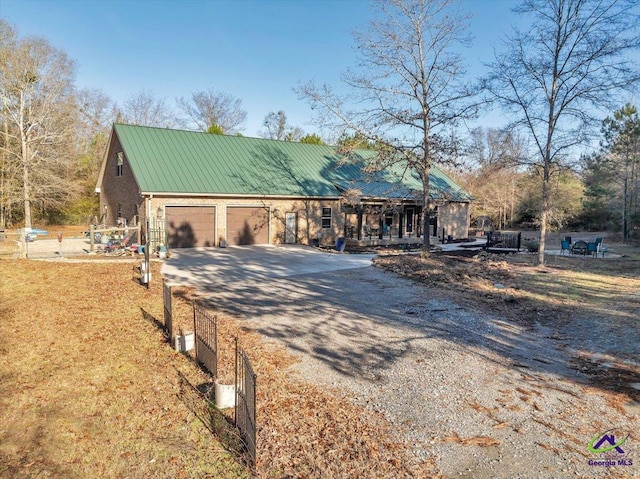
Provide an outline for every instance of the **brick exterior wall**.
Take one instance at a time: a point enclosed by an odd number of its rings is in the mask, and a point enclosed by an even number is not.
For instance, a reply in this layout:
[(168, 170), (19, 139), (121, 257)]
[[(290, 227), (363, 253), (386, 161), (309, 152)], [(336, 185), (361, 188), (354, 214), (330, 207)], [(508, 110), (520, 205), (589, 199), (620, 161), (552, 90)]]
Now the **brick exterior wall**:
[(104, 215), (106, 205), (106, 226), (116, 226), (118, 205), (120, 204), (121, 216), (131, 223), (136, 215), (143, 224), (145, 220), (144, 199), (140, 194), (138, 185), (134, 177), (128, 161), (125, 154), (122, 169), (122, 176), (117, 176), (117, 153), (123, 151), (119, 141), (116, 135), (112, 135), (111, 141), (108, 150), (102, 184), (100, 186), (100, 216)]
[[(318, 233), (322, 233), (321, 238), (321, 244), (333, 244), (343, 232), (344, 224), (343, 216), (340, 212), (340, 204), (339, 200), (322, 199), (250, 198), (216, 197), (192, 197), (188, 198), (172, 197), (166, 197), (155, 195), (151, 201), (151, 211), (156, 212), (159, 207), (164, 209), (165, 206), (216, 206), (216, 229), (218, 240), (227, 238), (227, 207), (242, 206), (265, 208), (269, 210), (269, 244), (281, 244), (285, 242), (285, 219), (286, 213), (296, 213), (296, 243), (311, 244), (313, 239), (318, 239)], [(322, 228), (322, 208), (331, 208), (331, 228)]]

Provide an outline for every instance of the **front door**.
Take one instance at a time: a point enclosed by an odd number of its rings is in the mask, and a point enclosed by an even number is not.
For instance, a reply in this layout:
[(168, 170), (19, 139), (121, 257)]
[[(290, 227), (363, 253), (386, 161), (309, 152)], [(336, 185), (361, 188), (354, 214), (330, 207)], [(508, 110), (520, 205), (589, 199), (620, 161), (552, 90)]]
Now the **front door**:
[(406, 211), (406, 233), (410, 235), (413, 233), (414, 217), (414, 209), (412, 208), (407, 208)]
[(296, 213), (286, 213), (285, 218), (285, 244), (292, 244), (296, 243)]

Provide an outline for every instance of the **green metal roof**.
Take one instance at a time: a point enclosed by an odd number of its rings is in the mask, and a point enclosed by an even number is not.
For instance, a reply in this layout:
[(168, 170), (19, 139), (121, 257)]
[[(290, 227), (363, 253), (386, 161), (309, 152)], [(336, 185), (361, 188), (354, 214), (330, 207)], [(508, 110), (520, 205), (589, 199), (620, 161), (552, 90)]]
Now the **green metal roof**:
[[(128, 125), (116, 124), (114, 129), (142, 193), (198, 194), (337, 197), (343, 189), (359, 188), (363, 196), (376, 198), (413, 197), (421, 188), (421, 183), (415, 176), (397, 167), (370, 175), (364, 174), (360, 165), (345, 162), (334, 147), (281, 141)], [(435, 166), (431, 170), (431, 197), (444, 197), (456, 201), (468, 201), (471, 197)], [(364, 151), (356, 153), (355, 158), (363, 163), (376, 153)]]
[[(362, 197), (373, 198), (404, 199), (408, 198), (421, 199), (422, 191), (422, 182), (416, 173), (407, 167), (406, 162), (397, 162), (381, 171), (377, 171), (373, 173), (363, 173), (360, 167), (350, 172), (349, 179), (335, 182), (336, 186), (342, 191), (351, 189), (360, 191)], [(439, 168), (432, 164), (430, 172), (430, 198), (464, 202), (470, 201), (472, 197), (469, 193), (457, 184)], [(376, 153), (372, 151), (359, 151), (359, 157), (365, 161), (374, 158)]]

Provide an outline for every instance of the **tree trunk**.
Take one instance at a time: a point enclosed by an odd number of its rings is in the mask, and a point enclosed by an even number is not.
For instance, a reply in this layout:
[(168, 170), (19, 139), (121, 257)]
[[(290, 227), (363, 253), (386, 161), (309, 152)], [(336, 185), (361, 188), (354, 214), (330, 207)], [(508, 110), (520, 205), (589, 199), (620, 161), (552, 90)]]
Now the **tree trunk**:
[(423, 197), (422, 222), (423, 228), (423, 234), (422, 251), (423, 255), (428, 255), (430, 252), (430, 208), (431, 204), (430, 197), (430, 190), (429, 186), (430, 180), (430, 161), (428, 158), (428, 153), (425, 153), (424, 170), (422, 175)]
[(638, 167), (637, 149), (635, 154), (634, 152), (634, 158), (632, 159), (631, 182), (630, 205), (630, 214), (632, 217), (630, 227), (630, 231), (633, 231), (637, 223), (638, 211)]
[(31, 203), (30, 199), (31, 195), (30, 188), (29, 172), (28, 163), (28, 147), (26, 143), (27, 142), (23, 142), (23, 166), (22, 164), (23, 172), (23, 184), (24, 206), (24, 228), (31, 228), (32, 226)]
[[(543, 266), (545, 263), (545, 256), (547, 226), (549, 214), (550, 197), (551, 155), (551, 142), (553, 129), (552, 124), (552, 114), (550, 113), (549, 118), (549, 126), (543, 166), (542, 197), (541, 217), (540, 218), (541, 224), (538, 257), (538, 265)], [(550, 112), (553, 112), (553, 107), (551, 107)]]
[(29, 166), (29, 134), (26, 117), (24, 92), (22, 90), (20, 94), (19, 121), (18, 126), (20, 130), (21, 140), (21, 164), (23, 180), (23, 193), (24, 215), (24, 228), (32, 228), (31, 205), (30, 177)]
[(422, 249), (426, 252), (430, 252), (430, 221), (431, 217), (430, 208), (430, 198), (427, 193), (423, 198), (422, 221), (422, 228), (423, 238)]
[(540, 236), (538, 256), (538, 265), (544, 265), (545, 261), (544, 254), (546, 243), (547, 222), (548, 218), (548, 207), (549, 203), (548, 192), (548, 185), (543, 184), (543, 204), (542, 208), (540, 222), (541, 220)]
[(625, 243), (628, 239), (628, 210), (627, 206), (628, 198), (628, 178), (626, 174), (625, 175), (623, 186), (622, 217), (622, 224), (623, 240)]
[(3, 132), (4, 136), (3, 147), (3, 157), (2, 162), (0, 165), (0, 228), (4, 228), (6, 225), (5, 204), (8, 196), (5, 191), (6, 186), (5, 181), (5, 177), (8, 166), (8, 157), (7, 150), (9, 143), (8, 128), (8, 122), (5, 116), (3, 124), (4, 129)]

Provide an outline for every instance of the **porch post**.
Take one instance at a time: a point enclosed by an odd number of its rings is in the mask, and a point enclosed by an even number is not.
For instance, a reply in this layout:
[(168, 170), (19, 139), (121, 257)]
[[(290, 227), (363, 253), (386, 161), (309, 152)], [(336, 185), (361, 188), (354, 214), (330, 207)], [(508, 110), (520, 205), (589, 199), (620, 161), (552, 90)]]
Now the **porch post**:
[[(343, 229), (343, 237), (346, 239), (348, 237), (347, 224), (347, 213), (345, 210), (344, 212)], [(342, 209), (344, 210), (344, 208)]]
[(398, 238), (403, 238), (403, 230), (404, 224), (403, 226), (404, 214), (404, 207), (401, 212), (400, 211), (398, 216), (399, 218), (399, 233)]
[(361, 206), (357, 206), (357, 239), (360, 240), (362, 239), (362, 231), (363, 215), (363, 211)]
[(378, 237), (381, 241), (383, 238), (384, 231), (383, 227), (384, 223), (384, 218), (382, 214), (380, 215), (379, 224), (379, 232)]
[(437, 212), (436, 214), (435, 212), (433, 216), (432, 216), (434, 220), (433, 231), (433, 235), (436, 236), (437, 236), (438, 220)]

